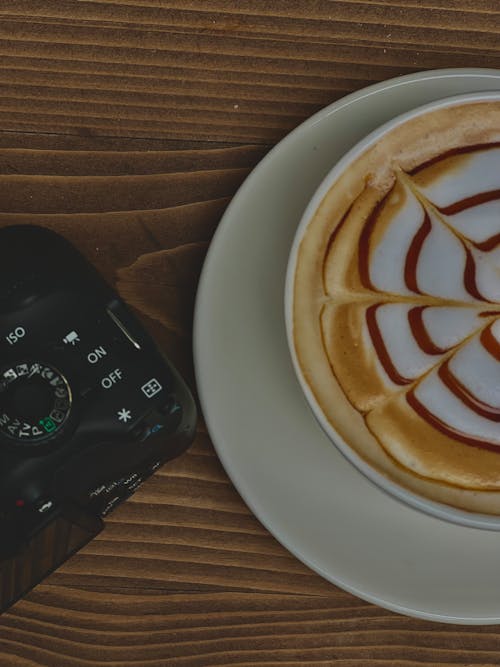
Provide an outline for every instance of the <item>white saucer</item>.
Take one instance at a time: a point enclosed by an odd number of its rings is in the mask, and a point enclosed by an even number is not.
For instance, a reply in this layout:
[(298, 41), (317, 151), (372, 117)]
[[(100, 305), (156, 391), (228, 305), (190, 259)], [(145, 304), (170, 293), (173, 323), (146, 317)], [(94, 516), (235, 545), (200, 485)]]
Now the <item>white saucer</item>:
[(441, 97), (486, 90), (500, 90), (500, 70), (465, 69), (432, 71), (402, 77), (370, 87), (337, 101), (305, 122), (275, 147), (253, 171), (231, 202), (211, 244), (200, 282), (195, 313), (194, 350), (198, 389), (207, 426), (226, 471), (252, 511), (286, 548), (326, 579), (364, 599), (404, 614), (440, 621), (464, 623), (500, 623), (500, 534), (456, 525), (425, 515), (386, 495), (358, 472), (326, 438), (309, 410), (295, 378), (287, 348), (283, 309), (285, 272), (291, 242), (305, 206), (326, 173), (341, 156), (365, 134), (396, 115)]

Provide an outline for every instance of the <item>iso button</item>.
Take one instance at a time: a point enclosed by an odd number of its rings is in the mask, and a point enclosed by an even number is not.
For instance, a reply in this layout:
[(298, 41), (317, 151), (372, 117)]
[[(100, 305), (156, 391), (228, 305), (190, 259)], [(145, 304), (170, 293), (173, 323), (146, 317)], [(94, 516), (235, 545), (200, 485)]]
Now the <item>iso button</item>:
[(40, 348), (50, 343), (57, 320), (57, 314), (68, 307), (67, 301), (63, 293), (57, 293), (31, 301), (23, 307), (13, 312), (4, 312), (0, 314), (0, 351), (1, 355), (18, 356), (25, 354), (27, 349)]
[(0, 354), (2, 359), (13, 358), (28, 354), (27, 350), (43, 346), (44, 339), (46, 336), (46, 332), (40, 329), (39, 322), (34, 322), (25, 317), (11, 317), (9, 318), (0, 318)]

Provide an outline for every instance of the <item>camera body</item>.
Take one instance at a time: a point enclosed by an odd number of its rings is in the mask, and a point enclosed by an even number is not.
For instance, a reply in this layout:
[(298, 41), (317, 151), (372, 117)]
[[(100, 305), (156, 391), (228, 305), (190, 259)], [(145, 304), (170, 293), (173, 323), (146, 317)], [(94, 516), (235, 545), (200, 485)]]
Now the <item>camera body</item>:
[(32, 226), (16, 226), (0, 229), (0, 530), (0, 612), (7, 608), (103, 529), (102, 518), (133, 493), (139, 485), (163, 463), (185, 451), (194, 437), (196, 413), (193, 397), (176, 370), (162, 354), (120, 298), (68, 241), (48, 229)]

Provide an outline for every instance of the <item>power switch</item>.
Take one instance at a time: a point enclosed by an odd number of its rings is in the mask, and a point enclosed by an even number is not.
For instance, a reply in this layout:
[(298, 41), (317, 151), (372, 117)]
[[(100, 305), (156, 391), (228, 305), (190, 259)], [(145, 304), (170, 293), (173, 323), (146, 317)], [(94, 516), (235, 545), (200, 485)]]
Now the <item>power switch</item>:
[(114, 300), (108, 304), (106, 311), (109, 318), (117, 328), (122, 336), (137, 350), (141, 350), (140, 336), (135, 330), (137, 328), (130, 315), (119, 301)]

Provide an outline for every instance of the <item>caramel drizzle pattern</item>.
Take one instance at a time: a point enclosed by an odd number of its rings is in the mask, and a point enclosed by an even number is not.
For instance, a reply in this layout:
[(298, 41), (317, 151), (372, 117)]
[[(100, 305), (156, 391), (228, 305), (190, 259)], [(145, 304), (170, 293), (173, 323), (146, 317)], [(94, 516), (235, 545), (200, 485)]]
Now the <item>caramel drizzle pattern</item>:
[(397, 370), (393, 362), (385, 344), (378, 324), (376, 314), (378, 309), (382, 304), (378, 303), (368, 307), (366, 311), (366, 320), (369, 333), (378, 357), (386, 373), (393, 382), (398, 385), (404, 385), (412, 383), (412, 379), (402, 376)]
[(462, 243), (466, 256), (466, 260), (464, 272), (464, 285), (467, 292), (472, 295), (475, 299), (490, 302), (480, 292), (477, 285), (476, 276), (476, 265), (471, 250), (463, 240)]
[[(443, 383), (462, 403), (481, 416), (496, 422), (500, 420), (500, 410), (481, 401), (462, 384), (449, 369), (449, 358), (438, 368), (438, 375)], [(368, 306), (366, 313), (366, 323), (377, 356), (388, 377), (399, 386), (411, 384), (414, 380), (401, 375), (395, 366), (385, 344), (377, 319), (377, 311), (383, 303)], [(366, 289), (377, 291), (371, 280), (369, 267), (370, 241), (381, 211), (395, 186), (379, 201), (363, 226), (358, 242), (358, 270), (361, 283)], [(414, 386), (406, 394), (407, 402), (421, 417), (439, 431), (460, 442), (500, 453), (498, 446), (458, 431), (438, 418), (417, 399)], [(470, 245), (484, 252), (492, 251), (500, 242), (500, 233), (480, 242), (474, 242), (458, 233), (454, 232), (464, 248), (466, 260), (464, 270), (464, 287), (476, 300), (490, 302), (479, 291), (476, 279), (476, 265)], [(424, 206), (424, 219), (411, 242), (405, 259), (404, 278), (407, 288), (414, 293), (422, 295), (417, 279), (418, 260), (423, 246), (432, 229), (432, 222)], [(426, 353), (432, 355), (442, 355), (450, 349), (441, 348), (432, 341), (423, 322), (423, 313), (427, 306), (418, 306), (409, 309), (408, 318), (411, 331), (419, 347)], [(477, 194), (441, 208), (435, 207), (441, 214), (451, 216), (468, 209), (500, 198), (500, 189)], [(480, 341), (483, 347), (496, 361), (500, 361), (500, 344), (492, 333), (492, 323), (480, 333)], [(450, 151), (409, 172), (410, 176), (435, 163), (453, 155), (500, 146), (499, 143), (486, 146), (477, 146)], [(482, 317), (498, 315), (498, 310), (481, 312)], [(345, 215), (341, 222), (345, 222)]]
[[(369, 307), (366, 312), (366, 320), (371, 339), (378, 358), (389, 378), (396, 384), (401, 386), (411, 384), (415, 385), (407, 392), (406, 397), (408, 404), (426, 421), (442, 433), (465, 444), (486, 449), (500, 453), (498, 446), (491, 442), (484, 441), (457, 430), (437, 417), (416, 398), (415, 391), (418, 381), (402, 376), (393, 363), (382, 336), (376, 317), (376, 312), (384, 303), (379, 303)], [(438, 376), (445, 386), (466, 406), (480, 416), (494, 422), (500, 422), (500, 409), (482, 401), (471, 392), (452, 372), (449, 367), (451, 356), (438, 367)], [(411, 329), (416, 341), (423, 350), (429, 354), (443, 354), (451, 348), (446, 349), (437, 347), (431, 339), (424, 325), (422, 315), (427, 306), (420, 306), (409, 309), (408, 318)], [(500, 362), (500, 344), (492, 333), (493, 322), (480, 333), (480, 341), (486, 351), (492, 355), (496, 360)], [(497, 311), (486, 311), (478, 316), (500, 315)]]
[[(418, 260), (423, 246), (432, 229), (432, 225), (429, 215), (426, 210), (423, 222), (414, 236), (410, 245), (405, 261), (404, 278), (407, 288), (414, 293), (422, 295), (423, 293), (418, 286), (417, 275)], [(380, 213), (390, 193), (390, 191), (377, 205), (367, 220), (360, 235), (358, 247), (358, 266), (360, 281), (365, 288), (374, 291), (378, 291), (371, 281), (369, 265), (370, 238), (372, 234)], [(482, 242), (474, 242), (458, 237), (463, 247), (466, 259), (464, 270), (464, 286), (468, 293), (477, 300), (489, 302), (478, 289), (476, 277), (476, 265), (469, 243), (480, 250), (487, 251), (494, 249), (500, 242), (500, 233)], [(341, 221), (329, 241), (328, 247), (329, 249), (340, 227), (344, 223), (347, 215)], [(443, 209), (438, 209), (441, 213)]]
[(369, 262), (370, 238), (378, 219), (380, 213), (386, 202), (393, 190), (394, 185), (385, 196), (378, 202), (365, 223), (361, 232), (358, 244), (358, 268), (360, 280), (364, 287), (372, 291), (377, 291), (372, 282), (370, 277)]
[(425, 211), (424, 219), (422, 224), (415, 235), (411, 243), (406, 257), (404, 271), (404, 278), (406, 286), (413, 292), (418, 294), (422, 294), (422, 292), (419, 288), (417, 282), (417, 269), (419, 257), (424, 243), (433, 228), (427, 211)]
[(454, 395), (458, 398), (473, 411), (489, 420), (497, 422), (500, 421), (500, 409), (490, 405), (482, 401), (473, 394), (470, 391), (452, 372), (449, 367), (450, 359), (447, 359), (439, 368), (438, 375), (442, 381)]
[(482, 331), (480, 338), (481, 343), (488, 353), (498, 362), (500, 362), (500, 344), (495, 337), (492, 332), (493, 323)]
[[(472, 208), (484, 203), (500, 199), (500, 189), (482, 192), (459, 201), (444, 207), (436, 207), (438, 211), (442, 214), (450, 217), (467, 209)], [(496, 248), (500, 243), (500, 232), (483, 241), (479, 242), (468, 239), (469, 243), (482, 252), (489, 252)], [(470, 250), (466, 246), (465, 241), (462, 242), (466, 251), (470, 254)]]
[(491, 451), (499, 454), (499, 447), (493, 443), (468, 435), (454, 428), (437, 417), (424, 406), (418, 399), (415, 394), (415, 390), (411, 389), (406, 396), (407, 402), (418, 415), (437, 430), (452, 439), (468, 445)]
[(442, 348), (436, 345), (432, 340), (425, 326), (423, 319), (423, 313), (429, 306), (417, 306), (410, 309), (408, 313), (408, 321), (414, 338), (422, 351), (430, 355), (440, 355), (445, 353), (450, 348)]
[(487, 191), (473, 195), (453, 203), (445, 207), (439, 207), (438, 210), (445, 215), (454, 215), (468, 209), (500, 198), (500, 188), (492, 191)]
[(467, 154), (500, 148), (500, 142), (490, 142), (483, 144), (477, 144), (454, 148), (424, 162), (408, 172), (409, 176), (413, 176), (433, 165), (438, 163), (450, 157), (462, 154)]

